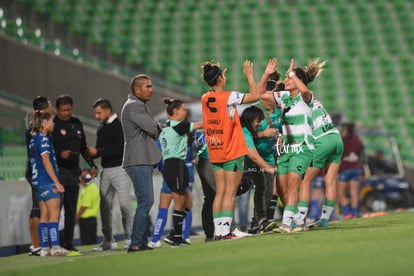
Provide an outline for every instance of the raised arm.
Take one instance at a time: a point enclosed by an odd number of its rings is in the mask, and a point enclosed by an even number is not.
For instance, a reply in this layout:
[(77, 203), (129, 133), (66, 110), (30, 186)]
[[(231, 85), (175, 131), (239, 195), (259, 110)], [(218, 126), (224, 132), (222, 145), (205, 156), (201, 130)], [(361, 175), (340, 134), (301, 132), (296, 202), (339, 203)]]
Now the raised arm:
[(262, 95), (266, 90), (266, 85), (267, 81), (269, 78), (269, 76), (277, 70), (278, 61), (277, 58), (273, 58), (269, 60), (266, 67), (261, 79), (258, 84), (258, 90), (260, 95)]
[(260, 97), (259, 91), (258, 91), (256, 83), (254, 79), (253, 63), (249, 60), (244, 61), (244, 67), (243, 71), (248, 81), (250, 90), (250, 93), (246, 94), (245, 95), (243, 99), (243, 104), (257, 101)]
[(294, 59), (291, 59), (289, 68), (286, 75), (294, 82), (297, 88), (301, 94), (303, 99), (306, 103), (309, 103), (312, 99), (313, 95), (312, 94), (308, 88), (302, 81), (302, 80), (298, 78), (295, 72), (294, 67)]

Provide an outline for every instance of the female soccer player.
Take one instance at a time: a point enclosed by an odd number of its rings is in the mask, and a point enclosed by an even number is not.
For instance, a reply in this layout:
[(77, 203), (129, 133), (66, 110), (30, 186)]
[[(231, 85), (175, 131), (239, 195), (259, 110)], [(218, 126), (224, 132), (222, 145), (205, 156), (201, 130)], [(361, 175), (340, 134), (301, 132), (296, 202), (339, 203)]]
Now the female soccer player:
[(297, 205), (298, 197), (298, 190), (302, 177), (309, 165), (312, 158), (312, 151), (314, 148), (312, 130), (312, 113), (313, 95), (307, 87), (307, 84), (314, 79), (315, 75), (300, 68), (295, 68), (293, 58), (286, 75), (285, 84), (286, 91), (267, 93), (262, 95), (262, 99), (272, 100), (280, 107), (283, 115), (283, 145), (279, 150), (279, 156), (277, 164), (280, 189), (277, 190), (281, 193), (282, 200), (285, 206), (283, 215), (282, 224), (279, 228), (274, 229), (274, 232), (292, 232), (292, 222), (299, 218)]
[[(64, 187), (59, 181), (57, 176), (58, 172), (54, 149), (49, 135), (54, 127), (53, 118), (52, 113), (35, 111), (32, 127), (32, 135), (29, 146), (30, 154), (30, 158), (32, 169), (32, 184), (37, 193), (40, 209), (39, 234), (41, 249), (40, 256), (52, 255), (53, 256), (66, 255), (70, 252), (60, 247), (59, 232), (58, 225), (60, 210), (60, 201), (61, 195), (64, 191)], [(50, 241), (51, 248), (48, 246)]]
[(192, 197), (186, 195), (190, 193), (189, 188), (189, 179), (188, 170), (185, 161), (187, 150), (187, 144), (188, 134), (197, 129), (202, 128), (203, 122), (197, 122), (193, 123), (186, 120), (187, 112), (184, 104), (181, 100), (167, 99), (163, 99), (166, 105), (167, 117), (167, 126), (163, 128), (159, 138), (162, 150), (163, 162), (162, 175), (169, 189), (171, 190), (174, 203), (173, 220), (173, 235), (169, 235), (169, 239), (163, 239), (168, 243), (174, 246), (185, 245), (182, 235), (182, 226), (184, 218), (186, 214), (185, 209), (185, 200)]
[[(210, 91), (206, 93), (202, 96), (202, 115), (204, 126), (204, 131), (211, 163), (213, 168), (216, 185), (216, 193), (213, 204), (213, 218), (215, 229), (215, 238), (219, 240), (222, 239), (230, 239), (235, 237), (231, 233), (230, 228), (234, 213), (234, 205), (236, 193), (240, 182), (242, 178), (244, 157), (248, 151), (243, 135), (242, 129), (237, 111), (236, 106), (245, 103), (249, 103), (257, 101), (260, 95), (254, 79), (253, 64), (248, 59), (244, 63), (244, 73), (247, 79), (251, 93), (245, 94), (234, 91), (225, 90), (227, 69), (222, 70), (219, 64), (214, 64), (210, 62), (206, 62), (203, 66), (203, 79), (210, 86)], [(276, 63), (276, 60), (271, 60), (272, 63)]]

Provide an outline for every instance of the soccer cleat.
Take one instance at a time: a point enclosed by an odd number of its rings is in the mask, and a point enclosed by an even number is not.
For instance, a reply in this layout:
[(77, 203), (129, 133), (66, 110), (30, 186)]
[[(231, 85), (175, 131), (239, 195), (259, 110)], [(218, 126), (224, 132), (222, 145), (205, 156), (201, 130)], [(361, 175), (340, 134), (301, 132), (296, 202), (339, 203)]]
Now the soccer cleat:
[(277, 226), (276, 222), (269, 220), (264, 220), (260, 225), (261, 231), (260, 229), (260, 234), (269, 233), (273, 231)]
[(280, 227), (273, 229), (273, 233), (290, 233), (291, 231), (291, 230), (290, 226), (283, 224)]
[(124, 249), (128, 249), (131, 243), (131, 239), (124, 239)]
[(352, 219), (353, 218), (352, 214), (346, 214), (345, 215), (344, 214), (342, 218), (343, 220)]
[(242, 237), (239, 237), (233, 234), (234, 233), (230, 233), (224, 236), (221, 236), (221, 239), (219, 240), (229, 240), (238, 239)]
[(147, 246), (150, 248), (155, 249), (161, 248), (162, 246), (161, 241), (159, 240), (155, 242), (150, 241), (152, 242), (149, 242)]
[(191, 245), (191, 241), (188, 237), (188, 239), (184, 239), (183, 242), (184, 243), (187, 245)]
[(52, 247), (52, 249), (50, 251), (50, 255), (53, 256), (66, 256), (71, 252), (73, 251), (70, 251), (62, 247), (58, 246), (56, 247)]
[(42, 257), (49, 256), (50, 256), (50, 248), (43, 248), (40, 250), (40, 255), (38, 255)]
[(172, 245), (174, 244), (174, 237), (172, 236), (172, 232), (169, 233), (171, 234), (169, 234), (162, 240), (166, 243)]
[(31, 245), (30, 252), (27, 254), (30, 256), (40, 256), (41, 251), (41, 247), (35, 248), (34, 249)]
[(291, 230), (292, 233), (298, 232), (302, 232), (307, 231), (307, 229), (304, 224), (300, 225), (297, 225), (293, 228)]
[(328, 228), (328, 220), (326, 219), (321, 219), (311, 224), (309, 224), (308, 228), (312, 230), (326, 228), (324, 229)]
[(239, 238), (243, 238), (248, 236), (252, 236), (252, 234), (241, 231), (239, 229), (235, 228), (231, 233), (235, 236)]

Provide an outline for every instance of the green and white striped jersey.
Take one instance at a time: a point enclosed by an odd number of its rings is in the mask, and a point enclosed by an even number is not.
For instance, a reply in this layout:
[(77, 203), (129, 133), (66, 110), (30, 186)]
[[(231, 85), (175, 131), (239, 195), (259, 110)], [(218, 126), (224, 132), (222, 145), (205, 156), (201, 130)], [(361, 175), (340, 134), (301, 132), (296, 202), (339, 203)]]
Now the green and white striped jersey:
[(340, 134), (338, 130), (332, 120), (329, 114), (324, 107), (318, 100), (314, 99), (313, 102), (312, 114), (313, 128), (313, 135), (316, 140), (326, 135), (331, 133), (335, 133)]
[(273, 92), (274, 99), (281, 107), (283, 124), (282, 128), (284, 137), (284, 144), (293, 146), (304, 143), (312, 150), (314, 150), (312, 124), (312, 110), (313, 98), (309, 104), (305, 103), (300, 93), (299, 93), (292, 99), (289, 91)]

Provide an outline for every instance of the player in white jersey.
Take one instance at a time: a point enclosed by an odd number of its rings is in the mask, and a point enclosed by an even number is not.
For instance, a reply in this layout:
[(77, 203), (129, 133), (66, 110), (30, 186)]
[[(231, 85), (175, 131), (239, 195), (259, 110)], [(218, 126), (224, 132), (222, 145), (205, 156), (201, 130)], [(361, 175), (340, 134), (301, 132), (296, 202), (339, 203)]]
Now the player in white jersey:
[(298, 196), (298, 189), (303, 175), (311, 162), (312, 156), (312, 151), (314, 148), (312, 130), (312, 113), (313, 95), (306, 85), (312, 81), (315, 76), (310, 72), (294, 67), (294, 60), (292, 59), (286, 75), (285, 84), (286, 91), (267, 93), (262, 94), (262, 99), (274, 101), (281, 109), (283, 116), (283, 134), (284, 138), (283, 145), (278, 149), (279, 157), (277, 162), (279, 186), (278, 190), (281, 194), (281, 199), (285, 206), (281, 226), (273, 231), (278, 232), (287, 232), (296, 231), (301, 228), (292, 228), (292, 225), (297, 225), (296, 219), (299, 219), (299, 214), (297, 206)]
[[(325, 197), (323, 204), (320, 220), (308, 226), (314, 228), (320, 227), (327, 228), (329, 219), (334, 209), (336, 202), (336, 183), (340, 163), (344, 148), (341, 136), (334, 124), (330, 116), (322, 104), (318, 100), (314, 100), (312, 116), (313, 122), (313, 133), (315, 141), (315, 149), (313, 152), (313, 158), (310, 166), (307, 170), (300, 186), (298, 207), (301, 218), (299, 227), (304, 227), (304, 221), (307, 215), (310, 200), (311, 188), (311, 184), (313, 180), (319, 173), (321, 169), (324, 169)], [(316, 60), (313, 66), (320, 68), (319, 71), (322, 71), (324, 63), (320, 63)]]

